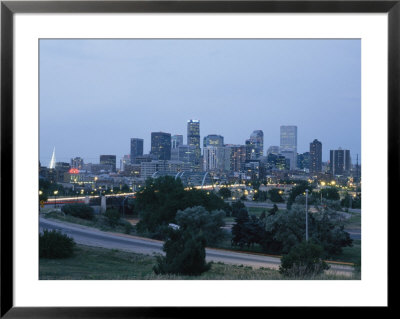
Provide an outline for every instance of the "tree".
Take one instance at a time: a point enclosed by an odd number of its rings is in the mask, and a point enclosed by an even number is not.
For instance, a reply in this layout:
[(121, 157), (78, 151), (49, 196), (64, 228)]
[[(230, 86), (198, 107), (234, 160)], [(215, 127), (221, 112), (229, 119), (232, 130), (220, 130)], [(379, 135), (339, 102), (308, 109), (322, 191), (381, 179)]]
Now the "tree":
[(295, 202), (296, 197), (305, 193), (306, 189), (308, 189), (311, 193), (312, 187), (312, 186), (307, 183), (309, 182), (304, 181), (300, 181), (296, 183), (299, 185), (294, 186), (289, 193), (289, 197), (287, 203), (287, 209), (289, 210), (294, 202)]
[(113, 208), (108, 208), (105, 212), (105, 214), (104, 214), (108, 223), (111, 227), (115, 227), (119, 223), (120, 219), (120, 213), (117, 209)]
[(52, 230), (50, 231), (46, 229), (41, 233), (39, 235), (39, 258), (56, 258), (54, 259), (62, 258), (67, 258), (73, 255), (73, 250), (75, 246), (74, 240), (61, 232), (57, 230)]
[(269, 197), (272, 202), (277, 203), (284, 202), (284, 200), (280, 194), (281, 190), (274, 188), (268, 191), (268, 193)]
[(233, 203), (232, 204), (232, 216), (236, 218), (239, 213), (241, 209), (245, 209), (246, 206), (239, 200), (240, 201), (237, 201)]
[[(266, 232), (265, 237), (262, 243), (263, 249), (268, 252), (273, 248), (281, 248), (280, 253), (288, 253), (292, 247), (302, 242), (305, 238), (305, 208), (303, 205), (293, 204), (291, 209), (286, 212), (278, 211), (273, 215), (269, 214), (266, 219)], [(344, 230), (344, 226), (340, 214), (326, 206), (323, 210), (316, 213), (308, 213), (308, 227), (309, 239), (323, 247), (325, 257), (336, 255), (340, 253), (343, 247), (352, 246), (352, 241), (349, 234)]]
[(254, 244), (259, 244), (263, 238), (265, 230), (265, 226), (264, 219), (258, 218), (255, 215), (249, 216), (246, 209), (241, 209), (235, 221), (236, 222), (232, 228), (232, 240), (231, 242), (233, 246), (243, 247), (245, 244), (247, 247), (254, 246)]
[(329, 269), (329, 266), (323, 261), (321, 257), (323, 253), (322, 247), (314, 243), (310, 242), (304, 242), (304, 241), (291, 248), (288, 254), (284, 255), (281, 260), (281, 264), (279, 268), (279, 272), (285, 276), (289, 277), (302, 278), (309, 278), (322, 273), (324, 270)]
[(322, 194), (322, 198), (324, 198), (328, 200), (339, 200), (340, 198), (339, 192), (338, 192), (337, 188), (333, 187), (329, 187), (321, 189), (320, 194)]
[(196, 206), (202, 206), (208, 211), (223, 209), (226, 204), (221, 198), (214, 193), (195, 189), (185, 190), (181, 180), (168, 176), (164, 176), (156, 179), (148, 179), (144, 188), (140, 190), (136, 193), (135, 208), (139, 213), (140, 219), (139, 223), (135, 226), (140, 233), (147, 233), (152, 237), (161, 239), (165, 236), (164, 231), (169, 223), (174, 223), (177, 211)]
[(176, 215), (176, 223), (180, 226), (182, 230), (186, 230), (193, 233), (200, 233), (204, 236), (207, 245), (216, 243), (225, 236), (221, 227), (225, 224), (223, 219), (225, 215), (225, 212), (221, 210), (215, 210), (209, 213), (203, 206), (196, 206), (191, 208), (187, 208), (184, 210), (179, 210)]
[(274, 208), (272, 208), (268, 211), (269, 213), (269, 215), (275, 215), (275, 213), (279, 210), (276, 204), (274, 204), (273, 207)]
[(166, 254), (165, 256), (157, 256), (157, 264), (152, 268), (156, 274), (169, 274), (192, 275), (199, 275), (209, 270), (211, 266), (205, 259), (206, 254), (205, 251), (205, 245), (206, 241), (203, 235), (189, 231), (190, 230), (178, 229), (176, 230), (169, 228), (168, 233), (168, 237), (163, 247)]
[(230, 189), (226, 187), (223, 187), (219, 189), (218, 193), (222, 198), (223, 196), (223, 199), (229, 198), (233, 195), (232, 194)]
[(72, 204), (65, 204), (61, 209), (66, 215), (70, 215), (76, 217), (89, 220), (93, 220), (94, 216), (94, 212), (93, 208), (88, 205), (80, 203), (74, 203)]

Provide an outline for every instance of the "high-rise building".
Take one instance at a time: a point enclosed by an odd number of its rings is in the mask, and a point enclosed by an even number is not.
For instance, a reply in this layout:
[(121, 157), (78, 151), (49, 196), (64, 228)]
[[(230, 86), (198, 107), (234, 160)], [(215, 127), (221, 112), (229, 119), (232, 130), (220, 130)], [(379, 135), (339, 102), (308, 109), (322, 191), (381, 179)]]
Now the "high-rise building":
[(337, 150), (330, 150), (330, 173), (333, 175), (344, 175), (350, 172), (351, 166), (350, 150), (344, 150), (339, 147), (339, 149)]
[(318, 173), (322, 171), (322, 143), (316, 139), (314, 141), (310, 143), (310, 165), (309, 170), (310, 168), (310, 173)]
[(244, 145), (225, 145), (225, 147), (229, 147), (231, 151), (230, 152), (230, 171), (236, 172), (240, 172), (244, 171), (244, 167), (246, 159), (246, 146)]
[(130, 155), (124, 155), (120, 160), (120, 171), (125, 171), (125, 167), (127, 167), (127, 165), (131, 164), (131, 162)]
[(158, 132), (152, 132), (151, 135), (151, 154), (157, 157), (158, 160), (170, 160), (171, 158), (171, 135), (170, 133)]
[(289, 165), (290, 170), (292, 170), (296, 169), (297, 165), (297, 153), (296, 153), (292, 150), (281, 150), (281, 155), (283, 155), (288, 161), (289, 159), (290, 167)]
[(310, 152), (306, 152), (297, 154), (297, 168), (303, 170), (310, 170)]
[(106, 165), (110, 166), (112, 172), (115, 172), (116, 170), (116, 155), (100, 155), (100, 165)]
[(143, 148), (144, 140), (139, 138), (131, 138), (130, 143), (130, 160), (132, 164), (138, 163), (136, 161), (136, 157), (144, 155), (143, 154)]
[(264, 139), (264, 135), (262, 130), (255, 130), (250, 136), (250, 144), (254, 146), (254, 150), (251, 155), (252, 159), (259, 159), (262, 155), (263, 157), (263, 151), (264, 145), (263, 141)]
[(204, 148), (203, 157), (203, 171), (230, 171), (230, 160), (231, 150), (229, 147), (209, 146)]
[(285, 156), (285, 157), (290, 159), (290, 169), (296, 169), (297, 165), (297, 126), (290, 125), (288, 126), (284, 126), (284, 125), (280, 127), (280, 153)]
[(73, 168), (81, 170), (83, 168), (84, 162), (82, 158), (80, 157), (76, 157), (71, 159), (71, 168)]
[(200, 121), (198, 120), (191, 120), (193, 119), (187, 121), (187, 145), (196, 147), (195, 148), (195, 158), (196, 158), (195, 162), (195, 166), (200, 170), (200, 159), (201, 155), (200, 138)]
[(176, 161), (181, 161), (185, 163), (191, 163), (193, 166), (196, 160), (196, 156), (195, 152), (196, 148), (194, 146), (186, 145), (180, 145), (176, 148), (172, 148), (171, 153), (171, 160)]
[(270, 146), (267, 151), (267, 157), (270, 154), (279, 155), (280, 151), (279, 146)]
[(212, 146), (220, 146), (220, 147), (224, 146), (224, 137), (220, 135), (210, 134), (212, 135), (207, 135), (203, 140), (203, 147)]
[(183, 145), (183, 135), (173, 135), (171, 138), (171, 148), (174, 149), (178, 148), (181, 145)]

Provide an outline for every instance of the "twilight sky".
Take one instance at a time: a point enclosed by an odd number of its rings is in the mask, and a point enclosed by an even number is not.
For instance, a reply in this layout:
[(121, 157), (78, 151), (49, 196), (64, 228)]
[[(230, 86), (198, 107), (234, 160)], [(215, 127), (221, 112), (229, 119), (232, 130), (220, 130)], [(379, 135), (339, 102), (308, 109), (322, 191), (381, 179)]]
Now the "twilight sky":
[(280, 144), (280, 125), (298, 125), (298, 153), (309, 151), (309, 143), (316, 139), (322, 142), (324, 162), (329, 159), (329, 150), (338, 148), (349, 149), (354, 163), (358, 154), (361, 163), (361, 40), (268, 40), (262, 39), (202, 40), (161, 40), (153, 39), (135, 40), (65, 40), (41, 39), (40, 44), (40, 160), (43, 166), (48, 166), (54, 146), (57, 161), (69, 162), (72, 157), (81, 156), (86, 163), (98, 163), (100, 154), (117, 154), (117, 167), (122, 156), (130, 153), (130, 137), (144, 138), (144, 152), (148, 153), (150, 149), (150, 133), (159, 131), (183, 135), (186, 144), (187, 119), (199, 119), (201, 138), (209, 134), (223, 135), (226, 144), (244, 144), (254, 130), (261, 129), (264, 133), (264, 156), (269, 146)]

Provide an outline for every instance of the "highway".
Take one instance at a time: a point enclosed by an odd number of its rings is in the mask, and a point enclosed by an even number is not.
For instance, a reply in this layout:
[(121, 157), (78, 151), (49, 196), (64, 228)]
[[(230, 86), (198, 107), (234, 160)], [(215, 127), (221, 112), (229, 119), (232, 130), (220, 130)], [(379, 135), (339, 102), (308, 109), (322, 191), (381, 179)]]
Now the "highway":
[[(100, 247), (150, 255), (157, 254), (165, 254), (162, 250), (163, 242), (155, 240), (140, 237), (117, 233), (104, 232), (96, 229), (80, 225), (39, 218), (39, 229), (41, 232), (45, 229), (56, 229), (66, 234), (74, 239), (76, 243), (91, 246)], [(256, 268), (261, 267), (278, 269), (280, 264), (280, 258), (258, 254), (253, 254), (234, 252), (226, 250), (206, 248), (206, 261), (221, 262), (228, 264), (233, 264), (249, 266)], [(353, 267), (346, 265), (331, 264), (331, 272), (349, 275), (353, 272)]]

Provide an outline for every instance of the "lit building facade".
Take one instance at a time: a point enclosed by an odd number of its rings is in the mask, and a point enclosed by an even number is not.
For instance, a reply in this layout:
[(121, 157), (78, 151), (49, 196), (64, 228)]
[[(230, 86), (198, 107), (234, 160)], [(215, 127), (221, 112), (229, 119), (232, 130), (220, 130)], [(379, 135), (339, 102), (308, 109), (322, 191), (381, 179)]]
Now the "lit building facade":
[(243, 172), (244, 170), (244, 166), (246, 159), (246, 146), (244, 145), (225, 145), (225, 147), (230, 148), (230, 171), (235, 172)]
[(81, 169), (83, 168), (84, 162), (83, 158), (79, 157), (76, 157), (71, 159), (71, 168), (75, 168), (80, 170)]
[(173, 135), (171, 138), (171, 148), (174, 149), (178, 148), (179, 146), (183, 145), (183, 135)]
[(100, 165), (107, 165), (111, 167), (111, 171), (114, 172), (116, 171), (116, 155), (100, 155)]
[(171, 135), (170, 133), (158, 132), (152, 132), (151, 135), (151, 154), (155, 156), (158, 160), (170, 160), (171, 158)]
[(229, 147), (209, 146), (204, 148), (203, 157), (203, 171), (230, 171), (230, 162), (231, 148)]
[(322, 143), (316, 139), (314, 141), (310, 143), (310, 163), (309, 170), (310, 168), (310, 173), (318, 173), (322, 171)]
[(280, 153), (290, 160), (290, 168), (291, 170), (296, 169), (297, 165), (297, 126), (289, 125), (290, 126), (285, 125), (280, 127)]
[(221, 147), (224, 146), (224, 137), (220, 135), (217, 135), (213, 134), (211, 135), (207, 135), (203, 140), (203, 147), (213, 146), (217, 146)]
[(144, 140), (139, 138), (131, 138), (130, 143), (130, 160), (132, 164), (135, 164), (136, 162), (136, 158), (143, 155), (143, 148)]
[(340, 148), (337, 150), (330, 150), (330, 173), (333, 175), (346, 175), (350, 172), (351, 168), (351, 165), (350, 150), (344, 150)]
[(196, 169), (200, 169), (201, 148), (200, 145), (200, 121), (198, 120), (192, 120), (192, 119), (187, 121), (187, 145), (192, 146), (195, 148), (195, 161), (194, 165), (196, 166)]
[(253, 150), (251, 154), (251, 159), (259, 159), (262, 155), (263, 157), (264, 141), (264, 135), (262, 130), (255, 130), (250, 136), (250, 137), (249, 141), (252, 146), (253, 144)]

